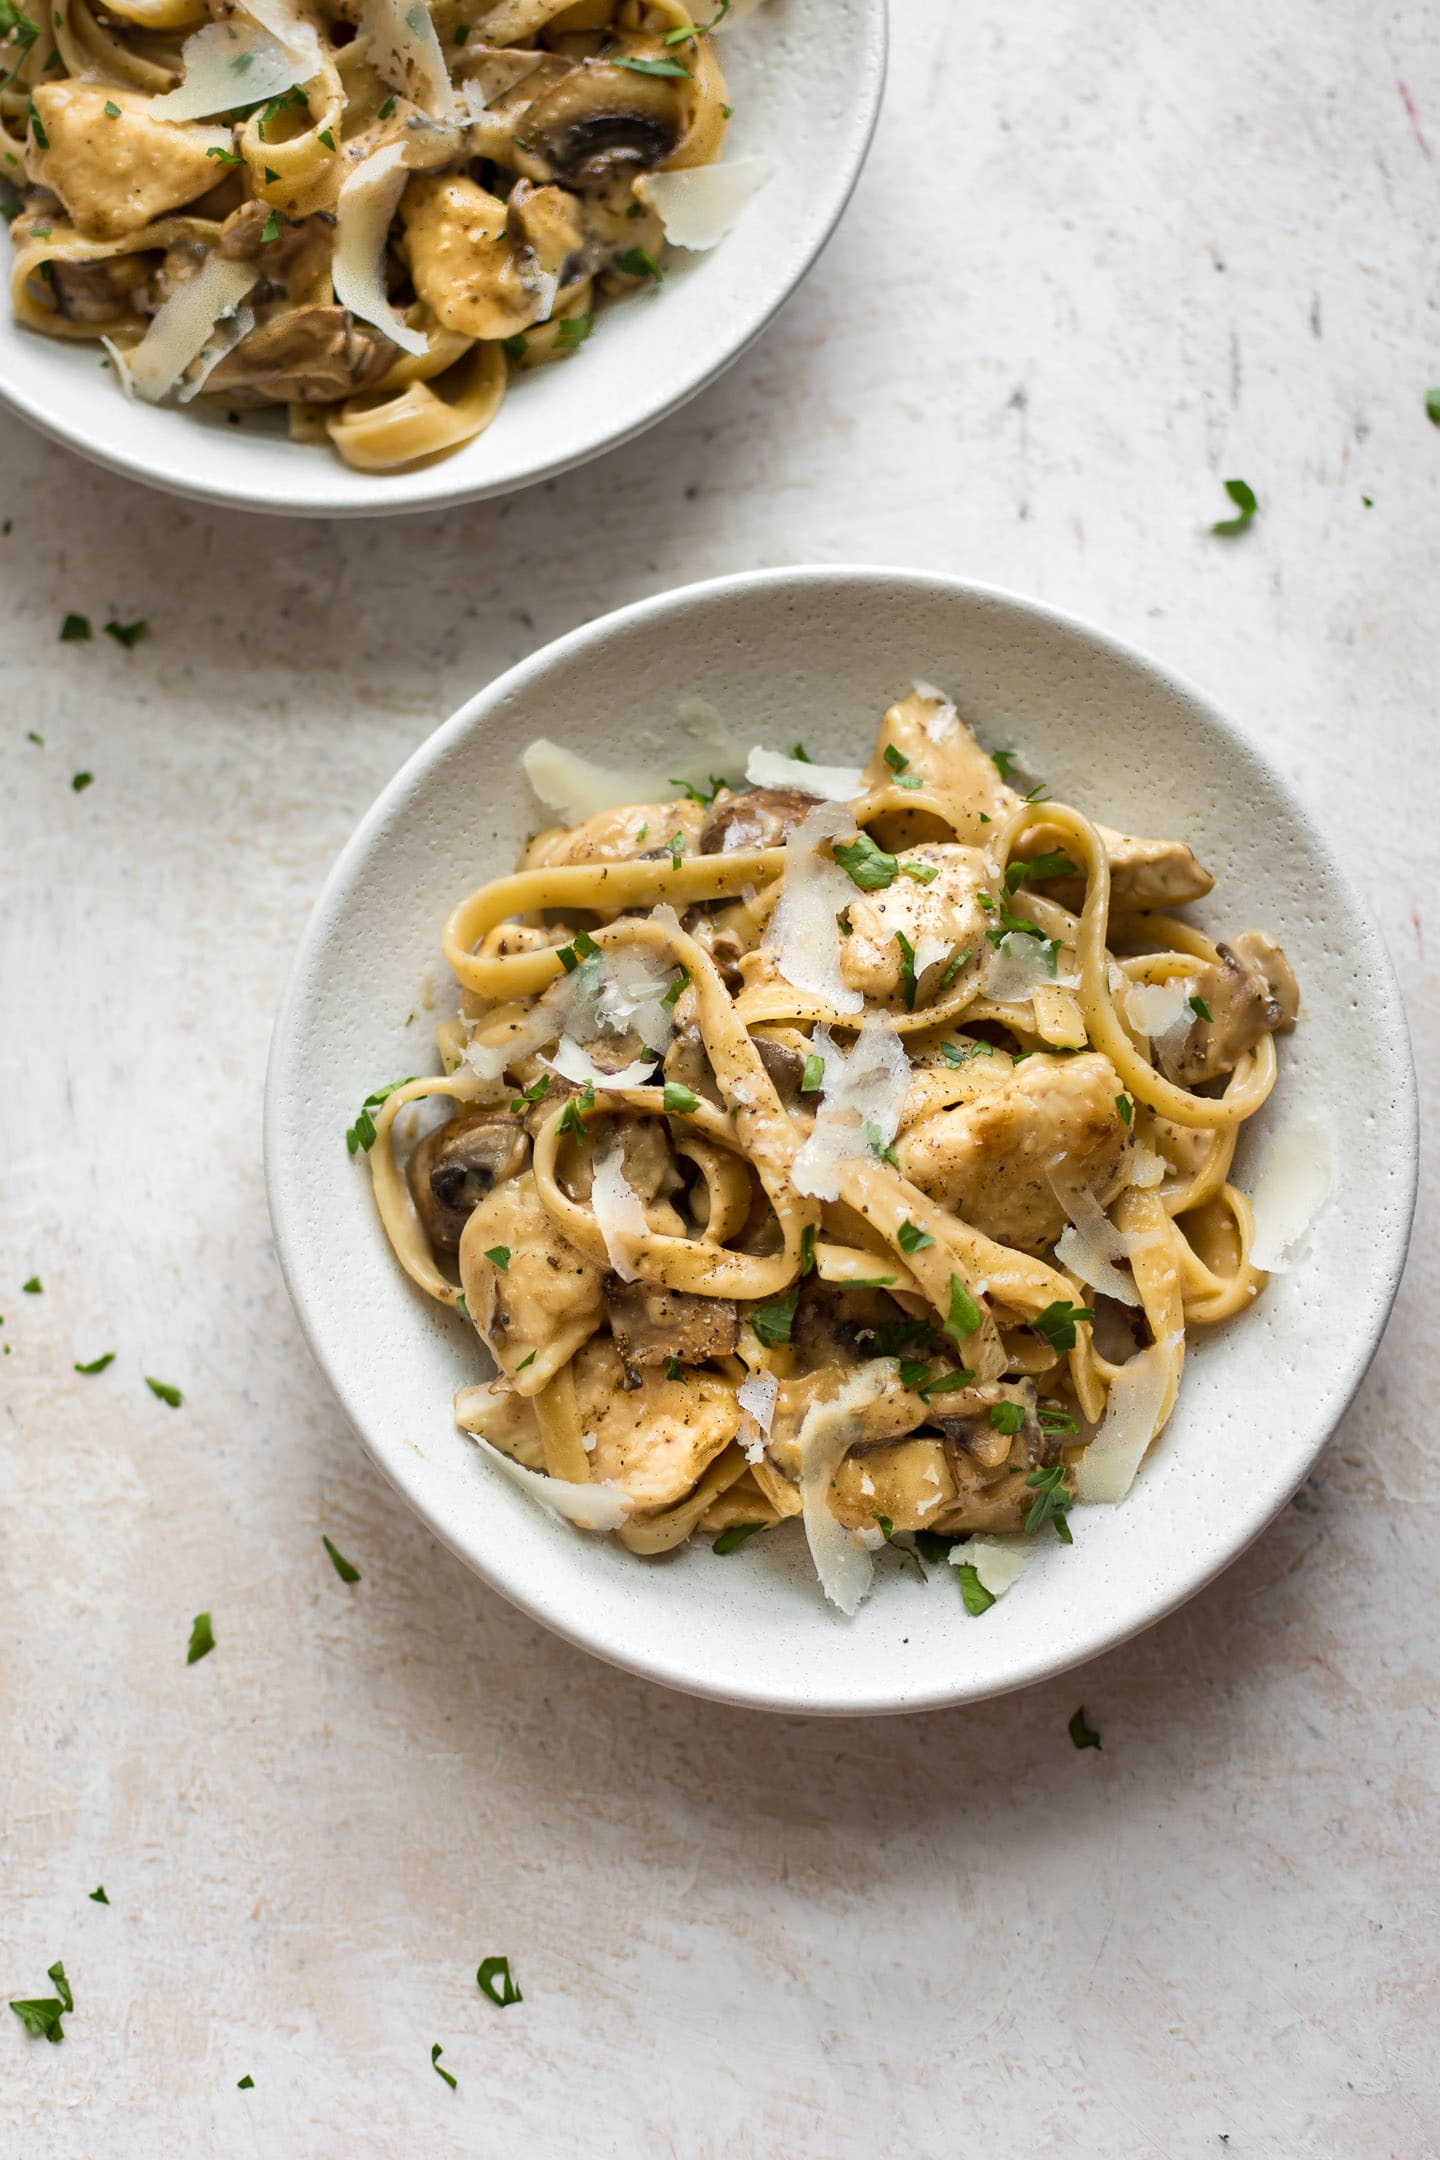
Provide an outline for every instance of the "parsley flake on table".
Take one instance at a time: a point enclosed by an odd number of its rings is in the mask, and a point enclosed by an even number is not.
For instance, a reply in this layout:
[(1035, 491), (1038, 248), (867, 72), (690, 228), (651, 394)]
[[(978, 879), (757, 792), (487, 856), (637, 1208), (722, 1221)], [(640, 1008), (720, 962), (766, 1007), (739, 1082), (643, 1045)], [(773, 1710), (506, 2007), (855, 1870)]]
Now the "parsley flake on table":
[(71, 784), (72, 790), (77, 793), (82, 792), (93, 784), (93, 773), (83, 770), (73, 774)]
[(103, 1883), (87, 1895), (89, 1900), (98, 1903), (108, 1905), (110, 1902), (104, 1888)]
[(105, 1353), (86, 1363), (75, 1361), (73, 1369), (78, 1373), (84, 1375), (93, 1375), (104, 1371), (115, 1358), (116, 1353)]
[(340, 1579), (347, 1584), (352, 1584), (361, 1580), (360, 1571), (342, 1555), (327, 1535), (322, 1534), (322, 1543)]
[(58, 636), (60, 642), (80, 642), (89, 641), (93, 635), (89, 618), (77, 612), (69, 612), (64, 616)]
[(56, 1990), (54, 1998), (13, 1999), (8, 2004), (31, 2034), (57, 2045), (65, 2038), (61, 2018), (74, 2010), (73, 1996), (65, 1974), (63, 1961), (57, 1960), (46, 1972)]
[(1426, 414), (1433, 425), (1440, 427), (1440, 388), (1432, 388), (1426, 391), (1424, 402)]
[(210, 1653), (216, 1647), (210, 1612), (206, 1611), (196, 1615), (193, 1622), (187, 1652), (186, 1664), (191, 1666)]
[(1089, 1724), (1083, 1704), (1075, 1710), (1068, 1723), (1069, 1735), (1076, 1749), (1093, 1748), (1099, 1751), (1102, 1746), (1101, 1737), (1098, 1731)]
[(1228, 479), (1223, 482), (1225, 492), (1236, 508), (1236, 516), (1213, 522), (1210, 529), (1214, 535), (1233, 536), (1245, 531), (1252, 522), (1258, 511), (1258, 501), (1251, 487), (1243, 479)]
[(476, 1974), (477, 1985), (483, 1994), (498, 2007), (507, 2007), (524, 1999), (512, 1977), (507, 1956), (489, 1956), (481, 1961)]
[(43, 1285), (38, 1275), (33, 1275), (21, 1285), (23, 1293), (34, 1295), (43, 1294)]
[(128, 623), (123, 623), (116, 619), (111, 619), (104, 624), (104, 633), (127, 650), (133, 650), (135, 646), (148, 632), (148, 623), (144, 618)]
[(799, 1295), (798, 1281), (779, 1298), (754, 1308), (748, 1316), (753, 1331), (766, 1348), (789, 1343)]
[(452, 2090), (458, 2089), (457, 2078), (441, 2065), (439, 2058), (443, 2051), (442, 2046), (439, 2042), (432, 2044), (431, 2053), (432, 2066), (439, 2077), (443, 2079)]
[(991, 752), (991, 760), (1003, 781), (1008, 781), (1011, 773), (1019, 760), (1019, 753), (1004, 749)]
[(253, 2089), (254, 2085), (254, 2079), (249, 2073), (237, 2080), (237, 2090), (244, 2090)]
[[(709, 34), (723, 22), (731, 7), (732, 0), (721, 0), (717, 12), (707, 23), (697, 25), (692, 23), (667, 31), (663, 41), (667, 47), (684, 42), (691, 42), (700, 36)], [(725, 116), (729, 118), (730, 108), (723, 108)]]
[(155, 1397), (174, 1409), (178, 1409), (183, 1404), (183, 1396), (180, 1389), (146, 1374), (145, 1379), (147, 1386)]
[(719, 1533), (714, 1540), (711, 1551), (716, 1555), (725, 1556), (737, 1549), (752, 1536), (767, 1526), (762, 1522), (754, 1521), (730, 1525)]

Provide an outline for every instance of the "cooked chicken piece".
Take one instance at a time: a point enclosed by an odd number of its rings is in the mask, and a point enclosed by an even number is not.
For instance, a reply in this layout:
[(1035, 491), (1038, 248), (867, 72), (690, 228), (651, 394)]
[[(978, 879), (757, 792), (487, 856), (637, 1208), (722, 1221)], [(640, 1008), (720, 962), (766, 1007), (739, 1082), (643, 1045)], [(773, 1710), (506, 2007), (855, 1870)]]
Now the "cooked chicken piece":
[(689, 1493), (707, 1466), (735, 1438), (741, 1415), (732, 1384), (697, 1370), (674, 1382), (648, 1370), (641, 1388), (627, 1388), (621, 1354), (610, 1339), (597, 1336), (576, 1358), (575, 1369), (577, 1407), (582, 1434), (595, 1440), (588, 1456), (593, 1478), (616, 1482), (636, 1510), (648, 1512), (672, 1505)]
[(921, 1119), (903, 1131), (896, 1144), (902, 1174), (974, 1226), (1001, 1243), (1039, 1253), (1056, 1239), (1067, 1220), (1051, 1186), (1052, 1177), (1090, 1189), (1104, 1206), (1125, 1181), (1132, 1144), (1131, 1129), (1121, 1119), (1116, 1100), (1124, 1093), (1112, 1063), (1100, 1053), (1088, 1052), (1062, 1059), (1039, 1052), (966, 1101)]
[(515, 184), (507, 203), (464, 175), (416, 176), (410, 180), (400, 204), (414, 287), (442, 327), (470, 337), (491, 340), (519, 334), (549, 317), (562, 270), (583, 243), (573, 199), (557, 188), (537, 188), (523, 179)]
[(678, 834), (684, 855), (695, 853), (705, 815), (702, 805), (687, 801), (634, 805), (600, 812), (572, 829), (558, 828), (531, 847), (529, 866), (572, 865), (660, 857), (671, 852), (669, 844)]
[[(973, 842), (982, 839), (988, 826), (1002, 821), (1023, 798), (1005, 782), (991, 755), (984, 751), (950, 706), (916, 692), (888, 711), (866, 777), (872, 786), (884, 786), (893, 776), (882, 755), (888, 743), (909, 760), (910, 772), (961, 798), (970, 808), (973, 822), (960, 836)], [(1184, 842), (1139, 839), (1096, 823), (1110, 863), (1114, 904), (1118, 907), (1176, 906), (1210, 892), (1214, 882)], [(1038, 825), (1023, 834), (1015, 852), (1024, 860), (1064, 847), (1064, 837), (1056, 828)], [(1084, 892), (1081, 879), (1046, 880), (1042, 890), (1065, 906), (1078, 906)]]
[(332, 404), (351, 397), (382, 377), (397, 356), (397, 348), (340, 307), (315, 305), (288, 311), (257, 328), (221, 360), (205, 382), (206, 395), (222, 395), (232, 407), (245, 408), (280, 403)]
[(815, 799), (794, 788), (779, 787), (738, 790), (722, 787), (715, 794), (700, 837), (700, 852), (710, 854), (761, 850), (782, 845), (815, 806)]
[(50, 282), (61, 314), (73, 321), (101, 326), (136, 314), (137, 302), (155, 258), (139, 251), (91, 262), (81, 262), (52, 258), (50, 265)]
[(1262, 932), (1250, 931), (1218, 947), (1219, 961), (1196, 971), (1193, 994), (1211, 1013), (1209, 1020), (1198, 1014), (1184, 1033), (1157, 1038), (1153, 1046), (1161, 1071), (1172, 1080), (1190, 1087), (1231, 1072), (1243, 1053), (1255, 1046), (1263, 1035), (1292, 1027), (1299, 1010), (1299, 986), (1282, 948)]
[(264, 236), (272, 211), (266, 201), (255, 199), (248, 201), (223, 221), (217, 252), (226, 259), (256, 262), (267, 282), (281, 290), (290, 301), (298, 303), (315, 300), (331, 266), (335, 235), (335, 218), (323, 212), (297, 219), (278, 217), (278, 237), (267, 241)]
[(31, 124), (30, 174), (60, 195), (77, 230), (89, 237), (113, 240), (197, 198), (214, 185), (217, 169), (207, 150), (230, 142), (230, 129), (168, 122), (151, 117), (149, 96), (106, 84), (69, 81), (35, 84), (29, 103), (39, 125)]
[[(896, 934), (903, 933), (912, 950), (915, 973), (915, 1006), (922, 1007), (933, 999), (946, 972), (958, 955), (966, 955), (946, 990), (978, 968), (986, 951), (985, 934), (988, 919), (975, 896), (986, 884), (985, 856), (977, 849), (953, 844), (931, 843), (907, 850), (899, 858), (901, 871), (888, 886), (874, 891), (857, 887), (847, 910), (853, 932), (840, 943), (840, 975), (845, 984), (875, 1001), (903, 1003), (903, 981), (907, 960)], [(928, 884), (905, 874), (906, 863), (937, 872)]]
[(837, 1468), (829, 1496), (832, 1510), (838, 1520), (852, 1529), (865, 1526), (884, 1516), (896, 1531), (930, 1527), (945, 1510), (953, 1509), (960, 1496), (949, 1453), (941, 1440), (928, 1435), (849, 1453)]
[(672, 1359), (693, 1365), (735, 1351), (739, 1337), (735, 1302), (676, 1291), (641, 1281), (623, 1284), (617, 1276), (606, 1277), (604, 1292), (614, 1340), (628, 1368), (666, 1366)]
[[(471, 1213), (459, 1245), (461, 1282), (470, 1316), (504, 1374), (516, 1379), (522, 1394), (534, 1394), (559, 1371), (593, 1332), (602, 1317), (602, 1271), (560, 1237), (541, 1202), (532, 1173), (527, 1172), (495, 1188)], [(509, 1254), (506, 1266), (486, 1256), (498, 1248)]]
[(498, 1185), (521, 1173), (529, 1163), (529, 1142), (523, 1121), (503, 1111), (488, 1109), (464, 1112), (432, 1130), (413, 1150), (407, 1172), (411, 1193), (432, 1248), (438, 1253), (455, 1253), (472, 1210)]

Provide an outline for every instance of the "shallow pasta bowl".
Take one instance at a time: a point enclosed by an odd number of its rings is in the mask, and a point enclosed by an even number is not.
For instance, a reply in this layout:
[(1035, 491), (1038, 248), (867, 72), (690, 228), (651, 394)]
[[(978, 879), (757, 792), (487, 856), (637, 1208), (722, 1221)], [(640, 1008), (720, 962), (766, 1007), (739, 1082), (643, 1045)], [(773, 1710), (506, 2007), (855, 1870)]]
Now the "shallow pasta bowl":
[[(1033, 602), (921, 573), (816, 568), (727, 578), (648, 601), (581, 628), (481, 691), (413, 756), (367, 816), (332, 871), (304, 935), (277, 1022), (266, 1097), (266, 1155), (271, 1208), (284, 1269), (311, 1346), (375, 1459), (440, 1536), (493, 1586), (547, 1626), (615, 1664), (700, 1695), (761, 1707), (836, 1714), (904, 1711), (965, 1701), (1029, 1683), (1096, 1654), (1162, 1617), (1234, 1559), (1292, 1493), (1345, 1409), (1377, 1344), (1403, 1265), (1416, 1176), (1415, 1089), (1401, 1004), (1382, 944), (1317, 828), (1252, 746), (1194, 691), (1136, 652)], [(538, 734), (602, 761), (674, 770), (699, 730), (782, 748), (802, 736), (815, 759), (853, 764), (866, 755), (882, 710), (918, 678), (944, 686), (985, 742), (1019, 745), (1055, 795), (1122, 829), (1187, 838), (1218, 880), (1195, 919), (1220, 934), (1262, 924), (1285, 944), (1304, 988), (1303, 1023), (1282, 1041), (1280, 1085), (1242, 1137), (1235, 1176), (1242, 1189), (1277, 1133), (1306, 1118), (1326, 1121), (1333, 1137), (1334, 1188), (1304, 1255), (1240, 1321), (1194, 1339), (1176, 1412), (1123, 1506), (1077, 1509), (1075, 1545), (1047, 1544), (1019, 1583), (980, 1620), (967, 1617), (950, 1569), (923, 1586), (891, 1561), (853, 1620), (824, 1603), (798, 1525), (717, 1558), (704, 1541), (652, 1562), (553, 1520), (477, 1455), (452, 1421), (454, 1390), (483, 1377), (484, 1355), (470, 1329), (413, 1290), (382, 1235), (365, 1169), (347, 1157), (344, 1135), (367, 1091), (402, 1075), (436, 1069), (426, 985), (440, 976), (439, 930), (458, 897), (512, 866), (521, 838), (547, 820), (526, 786), (519, 753)], [(1365, 1098), (1333, 1086), (1336, 1071), (1366, 1073)]]
[(0, 399), (41, 430), (104, 467), (182, 496), (288, 515), (346, 516), (429, 510), (507, 493), (564, 471), (623, 443), (671, 413), (722, 373), (758, 336), (810, 269), (834, 228), (858, 179), (878, 114), (885, 64), (886, 0), (769, 0), (725, 31), (723, 60), (734, 108), (725, 159), (765, 159), (771, 176), (731, 233), (709, 253), (669, 251), (661, 288), (603, 308), (583, 351), (555, 366), (519, 371), (491, 427), (452, 454), (406, 470), (375, 473), (351, 469), (327, 446), (289, 441), (281, 417), (248, 413), (231, 426), (223, 413), (126, 403), (98, 343), (63, 341), (18, 328), (6, 292), (0, 296)]

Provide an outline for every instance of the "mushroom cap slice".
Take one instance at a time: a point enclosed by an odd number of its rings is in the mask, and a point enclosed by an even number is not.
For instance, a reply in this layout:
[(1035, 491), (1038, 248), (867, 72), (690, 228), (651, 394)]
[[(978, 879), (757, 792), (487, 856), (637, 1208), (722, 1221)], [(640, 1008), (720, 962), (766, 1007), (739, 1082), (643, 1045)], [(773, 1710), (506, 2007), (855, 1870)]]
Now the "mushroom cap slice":
[(575, 189), (591, 189), (662, 166), (678, 147), (685, 132), (685, 112), (674, 79), (643, 75), (606, 62), (586, 62), (575, 68), (524, 114), (525, 147), (533, 161), (544, 165), (547, 176)]

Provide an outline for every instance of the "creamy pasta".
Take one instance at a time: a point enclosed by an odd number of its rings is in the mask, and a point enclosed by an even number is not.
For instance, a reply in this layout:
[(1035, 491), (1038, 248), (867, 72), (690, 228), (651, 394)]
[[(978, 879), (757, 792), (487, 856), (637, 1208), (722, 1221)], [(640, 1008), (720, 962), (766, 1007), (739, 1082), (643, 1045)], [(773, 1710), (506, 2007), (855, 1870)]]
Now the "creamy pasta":
[(456, 1414), (489, 1457), (574, 1521), (648, 1555), (713, 1532), (722, 1545), (801, 1517), (826, 1592), (853, 1611), (887, 1539), (957, 1560), (972, 1611), (998, 1595), (1042, 1535), (1070, 1541), (1071, 1502), (1120, 1500), (1173, 1408), (1190, 1333), (1241, 1314), (1266, 1281), (1249, 1257), (1252, 1209), (1229, 1177), (1239, 1129), (1268, 1097), (1299, 994), (1282, 950), (1256, 930), (1217, 945), (1174, 912), (1213, 886), (1187, 844), (1119, 833), (1014, 778), (1016, 755), (982, 750), (948, 699), (924, 686), (891, 707), (863, 769), (755, 750), (744, 783), (667, 791), (540, 832), (516, 868), (462, 900), (443, 932), (460, 1008), (438, 1031), (444, 1074), (405, 1082), (369, 1102), (350, 1147), (368, 1149), (380, 1214), (401, 1265), (432, 1298), (468, 1313), (499, 1374), (460, 1393)]
[(352, 467), (385, 471), (456, 449), (492, 423), (511, 376), (572, 356), (589, 334), (598, 301), (654, 288), (662, 277), (667, 228), (687, 246), (714, 245), (763, 174), (754, 161), (717, 168), (730, 111), (715, 36), (730, 0), (702, 7), (698, 25), (683, 0), (269, 0), (47, 0), (38, 22), (8, 0), (0, 8), (0, 197), (13, 219), (12, 303), (20, 323), (51, 338), (103, 341), (120, 388), (152, 402), (201, 400), (230, 412), (283, 406), (295, 438), (332, 445)]

